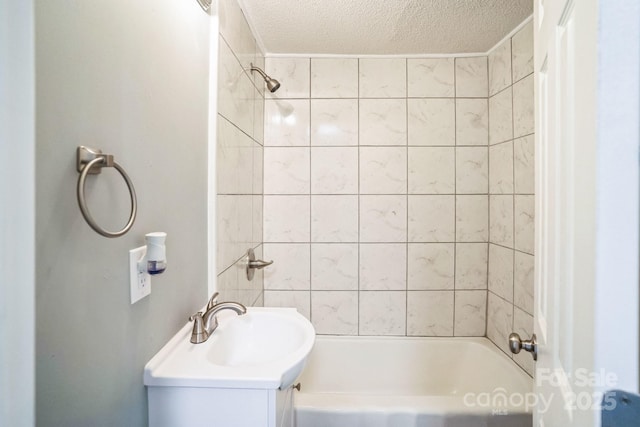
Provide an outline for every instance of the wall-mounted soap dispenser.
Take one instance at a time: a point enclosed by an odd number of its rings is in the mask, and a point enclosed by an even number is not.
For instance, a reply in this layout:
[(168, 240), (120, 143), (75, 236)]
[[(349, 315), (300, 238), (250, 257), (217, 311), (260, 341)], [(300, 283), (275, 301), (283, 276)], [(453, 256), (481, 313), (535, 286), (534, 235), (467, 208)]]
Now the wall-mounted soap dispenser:
[(155, 275), (163, 273), (167, 266), (165, 242), (166, 236), (166, 232), (153, 232), (145, 235), (146, 245), (129, 251), (130, 281), (131, 305), (151, 293), (151, 275)]

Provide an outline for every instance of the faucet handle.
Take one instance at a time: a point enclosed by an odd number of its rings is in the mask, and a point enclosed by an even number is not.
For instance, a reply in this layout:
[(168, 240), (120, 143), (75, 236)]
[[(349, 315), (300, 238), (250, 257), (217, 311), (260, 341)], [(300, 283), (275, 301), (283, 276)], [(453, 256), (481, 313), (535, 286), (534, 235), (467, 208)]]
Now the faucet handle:
[(214, 293), (209, 300), (207, 306), (207, 310), (209, 310), (214, 306), (217, 304), (217, 299), (219, 295), (219, 292), (214, 292)]
[(189, 317), (189, 320), (195, 322), (194, 324), (190, 342), (196, 344), (201, 343), (207, 340), (209, 335), (204, 325), (203, 315), (202, 312), (198, 312)]

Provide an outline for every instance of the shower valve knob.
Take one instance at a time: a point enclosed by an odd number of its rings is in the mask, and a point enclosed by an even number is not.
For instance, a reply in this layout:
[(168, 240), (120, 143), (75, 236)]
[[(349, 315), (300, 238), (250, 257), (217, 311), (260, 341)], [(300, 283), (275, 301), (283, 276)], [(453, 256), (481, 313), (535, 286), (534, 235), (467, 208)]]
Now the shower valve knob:
[(522, 340), (518, 333), (511, 333), (509, 336), (509, 346), (510, 350), (513, 354), (517, 354), (523, 349), (531, 353), (535, 362), (537, 359), (537, 343), (535, 334), (532, 335), (531, 339), (527, 340)]

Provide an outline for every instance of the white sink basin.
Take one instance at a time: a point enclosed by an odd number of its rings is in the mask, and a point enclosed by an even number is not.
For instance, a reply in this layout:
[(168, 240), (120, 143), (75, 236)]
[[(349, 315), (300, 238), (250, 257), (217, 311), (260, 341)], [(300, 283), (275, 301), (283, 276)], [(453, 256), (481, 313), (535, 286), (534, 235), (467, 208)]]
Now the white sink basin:
[(150, 386), (276, 389), (289, 387), (301, 372), (307, 357), (315, 341), (315, 331), (311, 323), (294, 309), (284, 308), (259, 308), (249, 307), (245, 315), (239, 316), (227, 309), (218, 314), (219, 325), (206, 342), (199, 344), (189, 343), (193, 324), (189, 323), (170, 340), (145, 366), (144, 384)]

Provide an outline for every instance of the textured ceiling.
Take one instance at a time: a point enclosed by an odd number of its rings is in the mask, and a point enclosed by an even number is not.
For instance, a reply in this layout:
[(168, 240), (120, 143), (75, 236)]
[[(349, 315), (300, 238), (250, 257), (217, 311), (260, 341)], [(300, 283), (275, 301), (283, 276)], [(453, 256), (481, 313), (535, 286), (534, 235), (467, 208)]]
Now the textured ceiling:
[(492, 47), (533, 12), (533, 0), (240, 0), (243, 8), (258, 37), (263, 43), (266, 53), (277, 54), (335, 54), (362, 55), (468, 53), (485, 52)]

